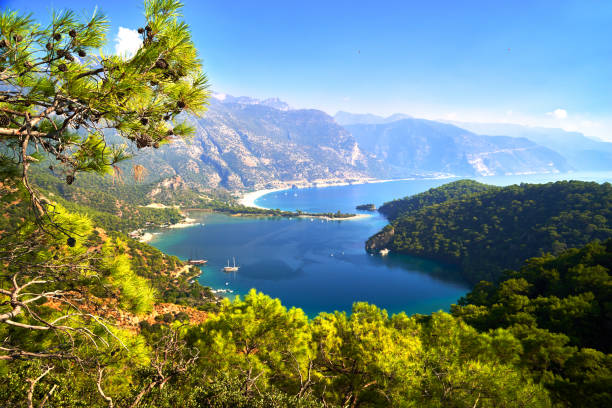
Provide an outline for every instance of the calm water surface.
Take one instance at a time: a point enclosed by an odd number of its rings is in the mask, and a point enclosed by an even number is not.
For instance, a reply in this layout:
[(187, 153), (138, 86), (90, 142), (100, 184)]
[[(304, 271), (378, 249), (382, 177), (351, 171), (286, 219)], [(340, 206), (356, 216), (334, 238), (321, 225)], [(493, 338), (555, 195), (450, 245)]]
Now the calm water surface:
[[(202, 270), (200, 283), (218, 289), (230, 289), (241, 296), (253, 288), (280, 299), (285, 306), (301, 307), (311, 318), (320, 312), (350, 311), (353, 301), (367, 301), (386, 309), (390, 312), (427, 313), (447, 309), (469, 290), (467, 284), (459, 278), (458, 271), (447, 265), (399, 254), (390, 254), (386, 257), (368, 255), (364, 249), (364, 242), (386, 224), (386, 220), (377, 214), (358, 220), (334, 221), (304, 218), (241, 218), (217, 214), (191, 213), (191, 218), (196, 218), (204, 225), (181, 229), (164, 230), (150, 243), (165, 252), (183, 258), (206, 258), (209, 262)], [(373, 203), (378, 206), (386, 201), (418, 193), (446, 183), (453, 179), (439, 180), (416, 180), (346, 186), (289, 190), (269, 194), (257, 199), (256, 204), (270, 208), (319, 212), (337, 211), (354, 212), (357, 204)], [(612, 181), (612, 173), (575, 173), (567, 175), (542, 175), (476, 178), (479, 181), (499, 185), (506, 185), (524, 182), (542, 182), (570, 179)], [(224, 273), (221, 268), (234, 257), (241, 269), (236, 273)]]

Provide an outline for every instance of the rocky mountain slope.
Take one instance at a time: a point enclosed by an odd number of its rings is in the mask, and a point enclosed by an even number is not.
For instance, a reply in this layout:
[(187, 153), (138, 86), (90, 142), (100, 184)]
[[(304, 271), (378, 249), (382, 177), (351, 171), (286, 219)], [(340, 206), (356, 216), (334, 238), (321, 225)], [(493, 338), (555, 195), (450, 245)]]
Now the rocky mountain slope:
[(329, 115), (317, 110), (303, 110), (277, 109), (285, 105), (275, 99), (261, 102), (247, 98), (226, 97), (221, 100), (211, 99), (209, 109), (203, 118), (192, 120), (197, 132), (190, 142), (177, 142), (157, 150), (149, 149), (135, 159), (149, 169), (156, 169), (148, 176), (161, 178), (179, 175), (189, 184), (234, 189), (249, 189), (327, 180), (357, 180), (384, 173), (384, 165), (371, 156), (363, 153), (350, 133), (336, 123)]
[(401, 177), (405, 174), (416, 171), (431, 172), (443, 172), (464, 176), (533, 173), (563, 172), (571, 169), (564, 158), (559, 154), (524, 138), (516, 138), (505, 136), (482, 136), (452, 125), (428, 120), (408, 118), (388, 123), (376, 124), (355, 124), (344, 126), (355, 138), (362, 149), (385, 162), (393, 177)]
[(575, 170), (612, 170), (612, 143), (604, 142), (592, 139), (579, 132), (570, 132), (562, 129), (535, 127), (501, 123), (466, 123), (456, 122), (455, 125), (479, 134), (502, 135), (526, 138), (533, 142), (547, 147), (563, 155)]
[[(137, 155), (136, 163), (144, 165), (149, 171), (147, 183), (178, 176), (191, 188), (201, 189), (222, 188), (233, 190), (250, 189), (340, 181), (357, 181), (372, 178), (396, 178), (445, 174), (464, 176), (549, 172), (563, 172), (571, 168), (559, 154), (523, 138), (481, 136), (449, 124), (412, 118), (399, 114), (384, 118), (373, 115), (357, 115), (339, 111), (335, 119), (321, 111), (304, 109), (296, 110), (276, 98), (262, 100), (218, 94), (210, 102), (209, 109), (203, 117), (192, 120), (197, 132), (190, 142), (177, 142), (157, 150), (149, 148)], [(368, 123), (353, 124), (360, 121)]]

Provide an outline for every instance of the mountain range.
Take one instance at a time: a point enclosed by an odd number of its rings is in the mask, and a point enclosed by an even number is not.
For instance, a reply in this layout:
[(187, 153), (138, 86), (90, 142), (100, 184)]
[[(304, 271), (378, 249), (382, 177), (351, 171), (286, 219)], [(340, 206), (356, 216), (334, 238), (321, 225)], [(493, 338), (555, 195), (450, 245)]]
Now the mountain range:
[(398, 178), (446, 175), (469, 176), (564, 172), (572, 170), (605, 169), (612, 158), (612, 144), (589, 139), (578, 133), (565, 132), (557, 129), (527, 128), (523, 126), (446, 123), (414, 118), (404, 114), (395, 114), (385, 118), (377, 115), (339, 112), (333, 117), (318, 109), (293, 109), (286, 103), (276, 98), (261, 100), (253, 98), (216, 94), (210, 101), (208, 111), (200, 118), (189, 118), (196, 130), (194, 137), (188, 142), (179, 141), (158, 149), (148, 149), (135, 157), (136, 162), (149, 169), (148, 182), (178, 176), (189, 186), (196, 189), (221, 188), (232, 190), (256, 189), (295, 185), (301, 186), (333, 182), (355, 182), (379, 178)]
[(381, 159), (387, 164), (392, 177), (402, 177), (413, 172), (441, 172), (464, 176), (485, 176), (506, 174), (564, 172), (571, 169), (565, 159), (554, 151), (523, 138), (516, 138), (505, 136), (487, 136), (479, 135), (453, 125), (428, 120), (409, 118), (381, 124), (355, 124), (344, 126), (355, 138), (361, 148)]
[(578, 170), (610, 170), (612, 161), (612, 143), (591, 139), (578, 132), (570, 132), (562, 129), (535, 127), (501, 123), (470, 123), (454, 122), (453, 124), (476, 133), (482, 134), (503, 135), (514, 137), (522, 137), (549, 148), (559, 153), (567, 159), (569, 165)]

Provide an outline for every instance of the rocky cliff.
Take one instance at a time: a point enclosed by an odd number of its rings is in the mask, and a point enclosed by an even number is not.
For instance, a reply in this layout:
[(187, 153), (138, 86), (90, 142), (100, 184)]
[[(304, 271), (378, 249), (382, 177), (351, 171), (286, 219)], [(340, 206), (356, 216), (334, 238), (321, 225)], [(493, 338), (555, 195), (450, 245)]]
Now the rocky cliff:
[(275, 100), (265, 103), (250, 103), (251, 99), (225, 97), (223, 101), (211, 99), (210, 107), (203, 118), (191, 120), (197, 132), (190, 142), (179, 141), (163, 147), (157, 151), (149, 148), (135, 159), (150, 170), (149, 178), (161, 178), (179, 175), (189, 184), (232, 189), (251, 189), (329, 180), (339, 181), (367, 179), (375, 174), (383, 174), (384, 165), (370, 154), (364, 154), (351, 134), (335, 122), (332, 117), (318, 110), (290, 110)]

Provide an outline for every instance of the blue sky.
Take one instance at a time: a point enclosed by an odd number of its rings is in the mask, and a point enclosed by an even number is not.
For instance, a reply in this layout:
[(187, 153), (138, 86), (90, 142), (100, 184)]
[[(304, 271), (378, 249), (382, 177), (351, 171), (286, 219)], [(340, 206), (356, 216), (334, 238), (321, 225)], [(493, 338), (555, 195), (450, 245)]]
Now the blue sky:
[[(213, 88), (216, 92), (257, 97), (279, 97), (296, 108), (317, 108), (332, 114), (340, 110), (388, 115), (399, 111), (419, 117), (487, 122), (509, 122), (580, 130), (586, 134), (612, 140), (612, 1), (376, 1), (206, 1), (186, 0), (184, 12)], [(51, 9), (69, 8), (84, 12), (98, 5), (112, 20), (108, 50), (115, 51), (115, 39), (121, 27), (133, 29), (143, 25), (142, 1), (0, 0), (1, 7), (34, 12), (37, 18), (46, 19)]]

